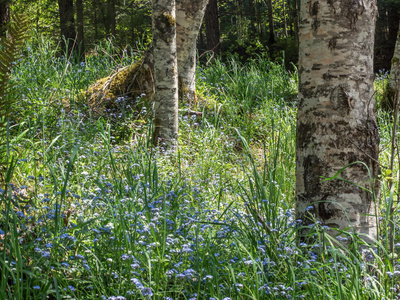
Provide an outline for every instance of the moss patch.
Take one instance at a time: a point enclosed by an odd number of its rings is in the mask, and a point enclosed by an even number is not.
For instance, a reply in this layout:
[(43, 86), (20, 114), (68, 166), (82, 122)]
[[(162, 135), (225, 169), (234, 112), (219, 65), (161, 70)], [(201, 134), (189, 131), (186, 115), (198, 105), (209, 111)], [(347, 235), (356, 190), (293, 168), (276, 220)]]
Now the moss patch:
[(123, 97), (130, 102), (131, 106), (136, 104), (138, 98), (144, 98), (150, 102), (153, 100), (154, 91), (153, 68), (153, 61), (151, 53), (147, 51), (141, 59), (129, 66), (119, 69), (110, 76), (100, 79), (90, 86), (88, 90), (83, 95), (91, 108), (98, 113), (102, 113), (106, 109), (116, 108), (116, 101), (121, 97)]
[(171, 27), (170, 28), (175, 26), (176, 25), (176, 21), (174, 17), (170, 14), (164, 13), (162, 15), (162, 20), (167, 27)]

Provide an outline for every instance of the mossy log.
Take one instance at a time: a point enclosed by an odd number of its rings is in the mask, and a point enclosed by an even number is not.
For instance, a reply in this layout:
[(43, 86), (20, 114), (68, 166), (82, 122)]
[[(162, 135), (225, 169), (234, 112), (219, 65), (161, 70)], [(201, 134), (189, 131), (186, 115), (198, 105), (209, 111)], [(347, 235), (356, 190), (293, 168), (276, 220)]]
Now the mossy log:
[[(100, 79), (93, 83), (84, 94), (83, 97), (87, 102), (92, 110), (99, 114), (103, 114), (108, 109), (112, 109), (116, 108), (117, 100), (123, 97), (131, 106), (136, 105), (139, 99), (144, 100), (149, 103), (153, 103), (155, 89), (154, 82), (154, 63), (152, 50), (151, 48), (143, 54), (142, 58), (131, 65), (116, 70), (112, 75)], [(183, 98), (188, 100), (192, 99), (182, 96), (188, 92), (186, 87), (181, 80), (179, 80), (179, 91), (180, 101)], [(197, 99), (196, 94), (193, 99)], [(193, 100), (190, 102), (197, 102)]]
[(145, 98), (146, 101), (152, 102), (154, 95), (154, 84), (153, 71), (154, 67), (152, 51), (150, 50), (144, 53), (143, 57), (131, 65), (119, 69), (109, 76), (100, 79), (90, 86), (86, 92), (84, 97), (86, 98), (90, 108), (97, 113), (102, 114), (105, 110), (115, 108), (118, 99), (123, 98), (132, 104), (136, 104), (139, 98)]

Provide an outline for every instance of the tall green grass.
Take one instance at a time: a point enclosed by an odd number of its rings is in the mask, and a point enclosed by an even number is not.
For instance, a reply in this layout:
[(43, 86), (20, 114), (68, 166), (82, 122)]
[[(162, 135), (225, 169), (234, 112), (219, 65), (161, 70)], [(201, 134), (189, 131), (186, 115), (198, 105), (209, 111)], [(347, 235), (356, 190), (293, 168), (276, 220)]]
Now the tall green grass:
[[(347, 250), (326, 235), (327, 229), (316, 223), (311, 229), (316, 241), (313, 245), (296, 244), (297, 223), (294, 216), (295, 115), (296, 73), (287, 73), (281, 65), (262, 58), (242, 66), (233, 59), (224, 63), (217, 60), (207, 67), (199, 67), (199, 92), (201, 100), (196, 109), (204, 111), (202, 117), (180, 115), (179, 153), (164, 155), (149, 147), (151, 125), (150, 112), (130, 110), (122, 117), (101, 118), (92, 114), (78, 94), (97, 78), (107, 75), (118, 66), (135, 61), (135, 56), (123, 56), (109, 44), (101, 46), (83, 62), (58, 56), (45, 40), (38, 38), (26, 50), (11, 80), (19, 84), (19, 103), (7, 136), (7, 168), (2, 172), (0, 196), (0, 299), (303, 299), (396, 299), (398, 292), (398, 259), (388, 251), (385, 233), (388, 217), (384, 212), (381, 216), (382, 238), (375, 247), (365, 248), (363, 252)], [(381, 120), (384, 140), (389, 138), (390, 119)], [(384, 190), (382, 210), (391, 192)], [(121, 124), (125, 124), (125, 135), (120, 135)], [(382, 151), (383, 164), (386, 157)]]

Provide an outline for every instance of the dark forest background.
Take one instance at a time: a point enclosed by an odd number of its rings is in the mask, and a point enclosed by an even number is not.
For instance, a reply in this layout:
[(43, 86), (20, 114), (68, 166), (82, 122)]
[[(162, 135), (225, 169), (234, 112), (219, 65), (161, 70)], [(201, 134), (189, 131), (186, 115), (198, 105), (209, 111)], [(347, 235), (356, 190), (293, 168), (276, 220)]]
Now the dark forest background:
[[(147, 0), (23, 0), (15, 1), (3, 0), (0, 4), (1, 20), (3, 24), (8, 21), (10, 12), (17, 11), (28, 16), (32, 27), (38, 34), (51, 38), (57, 43), (62, 35), (71, 40), (66, 46), (78, 50), (82, 53), (90, 51), (93, 45), (105, 39), (112, 39), (115, 45), (123, 48), (127, 45), (140, 49), (149, 44), (151, 40), (151, 1)], [(198, 40), (198, 53), (203, 60), (210, 56), (202, 54), (219, 55), (223, 56), (234, 53), (239, 59), (244, 61), (255, 56), (268, 54), (271, 59), (281, 58), (284, 51), (286, 66), (290, 67), (292, 62), (297, 63), (297, 29), (299, 0), (210, 0)], [(400, 13), (400, 0), (378, 0), (379, 15), (377, 20), (375, 52), (375, 71), (389, 70), (399, 25)], [(74, 47), (72, 40), (78, 40), (79, 47)]]

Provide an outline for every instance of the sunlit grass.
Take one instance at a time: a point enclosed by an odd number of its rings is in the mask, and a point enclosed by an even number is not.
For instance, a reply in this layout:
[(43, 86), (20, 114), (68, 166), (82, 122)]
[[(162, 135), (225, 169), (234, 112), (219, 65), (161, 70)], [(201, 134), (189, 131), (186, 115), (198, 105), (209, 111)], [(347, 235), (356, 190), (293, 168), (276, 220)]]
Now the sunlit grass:
[[(45, 40), (38, 38), (25, 52), (11, 79), (18, 85), (19, 101), (10, 124), (0, 197), (0, 299), (178, 299), (395, 299), (397, 294), (398, 259), (388, 252), (385, 238), (388, 216), (382, 212), (382, 240), (374, 247), (360, 252), (357, 245), (349, 250), (341, 248), (338, 242), (326, 236), (327, 229), (318, 224), (314, 225), (315, 243), (311, 245), (296, 244), (296, 223), (294, 209), (295, 125), (297, 76), (285, 71), (282, 65), (262, 57), (244, 66), (232, 59), (224, 63), (217, 60), (198, 71), (199, 103), (192, 108), (203, 112), (202, 117), (180, 115), (179, 150), (177, 154), (161, 154), (150, 147), (151, 107), (108, 118), (95, 116), (77, 95), (97, 79), (108, 74), (119, 66), (133, 62), (136, 58), (105, 44), (82, 62), (61, 57)], [(390, 138), (390, 118), (380, 118), (384, 145)], [(382, 151), (382, 165), (387, 163), (388, 151)], [(383, 190), (383, 199), (390, 196), (389, 191)], [(383, 200), (381, 208), (385, 209), (387, 201)]]

